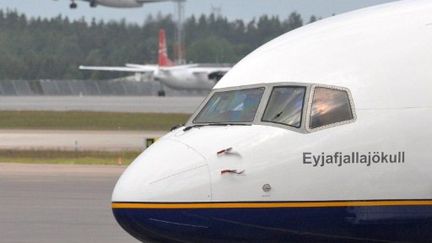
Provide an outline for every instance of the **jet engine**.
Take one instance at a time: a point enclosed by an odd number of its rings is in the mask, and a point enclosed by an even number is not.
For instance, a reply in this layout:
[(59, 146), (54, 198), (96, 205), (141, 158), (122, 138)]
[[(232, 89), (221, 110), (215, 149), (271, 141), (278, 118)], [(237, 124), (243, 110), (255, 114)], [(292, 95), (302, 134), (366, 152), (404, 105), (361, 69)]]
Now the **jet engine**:
[(212, 80), (216, 83), (228, 72), (224, 71), (215, 71), (217, 72), (213, 72), (208, 74), (208, 79), (210, 80)]

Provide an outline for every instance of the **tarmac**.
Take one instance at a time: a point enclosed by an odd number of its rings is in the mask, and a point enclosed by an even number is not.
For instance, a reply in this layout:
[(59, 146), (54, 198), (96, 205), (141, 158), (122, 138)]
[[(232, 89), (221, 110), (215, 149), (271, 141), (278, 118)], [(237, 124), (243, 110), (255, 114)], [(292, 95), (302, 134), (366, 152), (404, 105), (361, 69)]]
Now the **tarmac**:
[(127, 112), (172, 113), (185, 113), (190, 114), (194, 112), (204, 99), (206, 97), (164, 97), (144, 96), (140, 97), (120, 96), (0, 96), (0, 110), (14, 110), (47, 111), (87, 111), (110, 112)]
[(71, 242), (132, 243), (137, 241), (129, 235), (116, 223), (111, 210), (111, 193), (119, 176), (125, 168), (121, 166), (62, 165), (36, 165), (26, 164), (0, 163), (0, 230), (1, 242), (13, 243), (42, 242), (46, 243), (63, 242), (67, 243)]
[[(102, 242), (106, 243), (117, 242), (127, 243), (138, 242), (128, 234), (116, 223), (111, 210), (111, 194), (115, 183), (125, 167), (119, 166), (112, 166), (29, 164), (0, 163), (0, 242), (19, 243), (42, 242), (46, 243), (57, 242)], [(141, 150), (145, 148), (145, 139), (150, 138), (157, 138), (162, 136), (167, 132), (161, 131), (88, 131), (32, 130), (0, 130), (1, 143), (0, 149), (36, 149), (75, 150), (99, 150), (106, 151), (129, 150)], [(0, 110), (89, 111), (130, 112), (150, 112), (193, 113), (205, 97), (59, 97), (22, 97), (2, 97), (0, 99)]]
[(146, 148), (146, 138), (159, 138), (168, 132), (164, 131), (80, 131), (58, 130), (0, 130), (0, 136), (1, 140), (0, 145), (0, 149), (33, 150), (68, 150), (72, 151), (79, 150), (108, 151), (122, 151), (129, 150), (138, 151)]

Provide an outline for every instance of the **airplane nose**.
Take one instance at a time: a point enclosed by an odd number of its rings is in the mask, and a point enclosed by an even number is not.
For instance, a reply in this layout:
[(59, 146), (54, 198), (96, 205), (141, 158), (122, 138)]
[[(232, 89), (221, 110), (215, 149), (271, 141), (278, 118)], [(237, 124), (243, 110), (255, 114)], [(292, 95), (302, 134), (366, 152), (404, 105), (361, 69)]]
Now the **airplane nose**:
[(167, 220), (170, 216), (166, 214), (168, 211), (161, 212), (157, 206), (162, 204), (166, 205), (175, 202), (202, 202), (211, 200), (210, 179), (207, 161), (201, 154), (189, 146), (177, 141), (168, 139), (162, 139), (153, 145), (145, 151), (127, 168), (118, 181), (113, 192), (112, 201), (113, 213), (118, 223), (129, 233), (138, 239), (144, 241), (150, 238), (155, 239), (160, 234), (165, 234), (163, 228), (172, 225), (177, 225), (181, 223), (181, 219), (177, 218), (172, 218)]

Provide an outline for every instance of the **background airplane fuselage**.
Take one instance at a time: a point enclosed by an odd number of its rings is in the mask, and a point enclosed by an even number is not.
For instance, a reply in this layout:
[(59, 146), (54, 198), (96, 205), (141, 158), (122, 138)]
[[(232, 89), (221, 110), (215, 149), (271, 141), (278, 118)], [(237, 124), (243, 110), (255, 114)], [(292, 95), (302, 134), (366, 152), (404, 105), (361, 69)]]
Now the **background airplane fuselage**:
[(133, 8), (140, 7), (144, 4), (142, 2), (138, 2), (135, 0), (96, 0), (99, 5), (111, 7), (120, 8)]
[(136, 8), (141, 7), (146, 3), (169, 1), (167, 0), (82, 0), (94, 4), (94, 6), (99, 5), (108, 7), (119, 8)]
[(211, 90), (215, 84), (217, 82), (209, 79), (207, 74), (194, 74), (193, 71), (187, 68), (182, 69), (176, 69), (167, 71), (161, 70), (154, 74), (154, 79), (161, 82), (165, 86), (175, 89), (200, 90)]

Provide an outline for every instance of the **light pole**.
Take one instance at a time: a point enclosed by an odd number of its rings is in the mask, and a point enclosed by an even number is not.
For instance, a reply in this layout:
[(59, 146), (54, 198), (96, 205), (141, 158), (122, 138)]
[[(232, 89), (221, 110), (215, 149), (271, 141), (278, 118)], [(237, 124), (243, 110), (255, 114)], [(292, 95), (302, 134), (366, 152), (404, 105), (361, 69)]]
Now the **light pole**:
[(183, 25), (184, 21), (185, 7), (185, 1), (187, 0), (174, 0), (176, 4), (177, 19), (176, 40), (175, 48), (177, 56), (176, 57), (176, 63), (179, 64), (183, 64), (187, 61), (185, 59), (184, 46), (184, 38), (185, 38)]

